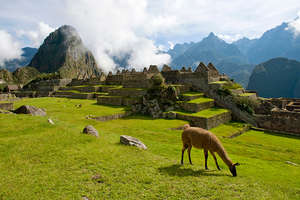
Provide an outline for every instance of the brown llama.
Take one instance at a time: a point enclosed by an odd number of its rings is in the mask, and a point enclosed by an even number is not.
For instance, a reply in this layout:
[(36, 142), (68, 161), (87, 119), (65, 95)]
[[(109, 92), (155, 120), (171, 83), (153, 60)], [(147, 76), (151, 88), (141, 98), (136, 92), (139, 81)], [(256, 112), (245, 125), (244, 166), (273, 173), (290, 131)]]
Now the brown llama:
[(191, 127), (187, 124), (183, 126), (184, 130), (182, 134), (182, 140), (183, 146), (182, 151), (181, 164), (183, 164), (183, 159), (185, 150), (188, 149), (189, 162), (192, 164), (190, 153), (193, 146), (196, 148), (200, 149), (204, 149), (205, 163), (205, 168), (207, 171), (207, 165), (208, 151), (210, 152), (214, 159), (218, 170), (220, 170), (220, 168), (218, 164), (217, 159), (214, 152), (215, 152), (221, 157), (224, 162), (229, 168), (229, 169), (233, 176), (237, 176), (236, 170), (236, 166), (240, 165), (237, 163), (234, 164), (228, 156), (223, 146), (217, 137), (212, 133), (211, 132), (201, 128), (195, 127)]

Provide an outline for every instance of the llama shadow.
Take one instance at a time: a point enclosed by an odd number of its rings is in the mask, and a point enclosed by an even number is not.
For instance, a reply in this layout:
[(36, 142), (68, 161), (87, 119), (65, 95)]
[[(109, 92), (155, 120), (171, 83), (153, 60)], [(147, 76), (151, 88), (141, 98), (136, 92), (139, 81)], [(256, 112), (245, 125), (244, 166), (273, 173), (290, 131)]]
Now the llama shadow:
[(182, 166), (183, 165), (175, 164), (173, 165), (172, 165), (165, 167), (158, 168), (158, 171), (161, 173), (166, 174), (170, 176), (177, 176), (179, 177), (194, 176), (231, 176), (226, 174), (214, 173), (218, 170), (205, 170), (203, 169), (195, 170), (188, 168), (181, 168)]

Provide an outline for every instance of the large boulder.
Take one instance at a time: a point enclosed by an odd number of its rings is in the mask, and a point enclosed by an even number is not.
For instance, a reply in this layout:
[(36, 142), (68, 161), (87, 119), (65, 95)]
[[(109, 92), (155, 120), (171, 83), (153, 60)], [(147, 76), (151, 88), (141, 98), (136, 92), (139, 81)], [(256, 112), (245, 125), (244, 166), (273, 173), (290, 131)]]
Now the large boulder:
[(96, 137), (99, 137), (99, 133), (98, 132), (92, 125), (90, 125), (86, 126), (83, 130), (84, 135), (85, 134), (92, 135)]
[(141, 141), (136, 138), (129, 136), (125, 135), (121, 135), (120, 138), (120, 143), (125, 145), (134, 146), (138, 147), (139, 148), (147, 150), (145, 149), (147, 149), (146, 145), (141, 142)]
[(46, 114), (46, 113), (43, 109), (37, 108), (33, 106), (28, 105), (24, 105), (20, 107), (14, 111), (14, 113), (19, 114), (30, 114), (34, 116), (45, 116)]

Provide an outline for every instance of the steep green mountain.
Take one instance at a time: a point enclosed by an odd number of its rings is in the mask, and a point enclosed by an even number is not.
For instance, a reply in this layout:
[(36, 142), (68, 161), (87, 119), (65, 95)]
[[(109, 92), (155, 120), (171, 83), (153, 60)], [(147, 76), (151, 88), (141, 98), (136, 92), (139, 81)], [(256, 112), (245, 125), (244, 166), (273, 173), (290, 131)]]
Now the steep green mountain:
[(290, 60), (286, 58), (275, 58), (263, 63), (256, 66), (250, 78), (247, 90), (248, 89), (258, 91), (259, 96), (266, 97), (281, 97), (296, 98), (300, 98), (300, 62), (294, 60)]
[(80, 37), (75, 28), (65, 25), (50, 34), (44, 41), (44, 42), (40, 47), (38, 51), (30, 62), (29, 66), (35, 67), (39, 72), (46, 73), (59, 72), (61, 77), (66, 78), (87, 78), (100, 75), (101, 71), (98, 67), (95, 59), (93, 55), (84, 45)]
[(10, 71), (11, 72), (15, 71), (17, 68), (28, 65), (31, 60), (35, 54), (36, 54), (37, 50), (36, 48), (26, 47), (24, 48), (22, 48), (22, 52), (23, 52), (20, 59), (15, 59), (5, 62), (3, 66), (0, 66), (0, 68), (6, 69)]

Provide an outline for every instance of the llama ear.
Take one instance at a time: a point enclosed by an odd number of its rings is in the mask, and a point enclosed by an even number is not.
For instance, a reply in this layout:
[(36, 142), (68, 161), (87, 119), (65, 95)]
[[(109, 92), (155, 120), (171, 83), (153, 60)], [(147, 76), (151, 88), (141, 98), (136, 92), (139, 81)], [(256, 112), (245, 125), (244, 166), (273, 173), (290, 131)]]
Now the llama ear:
[(237, 166), (241, 165), (238, 163), (233, 164), (236, 166)]

